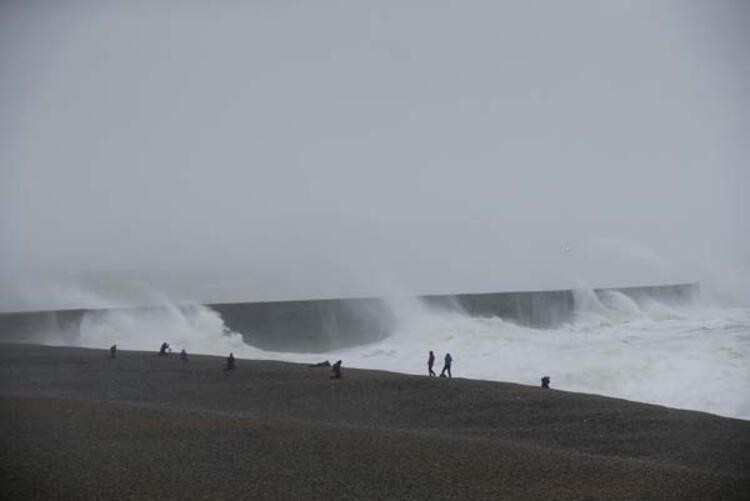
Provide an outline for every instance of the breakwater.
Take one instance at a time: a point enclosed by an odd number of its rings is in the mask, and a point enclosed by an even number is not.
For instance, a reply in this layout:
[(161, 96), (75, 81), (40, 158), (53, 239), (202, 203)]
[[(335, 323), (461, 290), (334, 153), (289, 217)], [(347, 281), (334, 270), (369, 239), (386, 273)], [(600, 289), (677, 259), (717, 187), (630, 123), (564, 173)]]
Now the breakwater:
[[(320, 351), (378, 341), (389, 336), (397, 326), (398, 312), (417, 301), (422, 307), (466, 314), (472, 316), (496, 316), (522, 325), (541, 328), (550, 328), (573, 320), (581, 292), (569, 290), (481, 293), (421, 296), (416, 298), (351, 298), (263, 302), (206, 304), (208, 308), (220, 315), (229, 330), (241, 333), (246, 343), (266, 350), (311, 352)], [(0, 342), (64, 342), (75, 338), (87, 313), (99, 313), (103, 310), (76, 310), (25, 312), (0, 314)], [(595, 297), (608, 291), (616, 291), (638, 302), (648, 297), (667, 303), (682, 303), (692, 300), (698, 289), (697, 284), (674, 284), (653, 286), (589, 290), (587, 295)], [(158, 310), (160, 306), (117, 309), (117, 312), (129, 311), (135, 319), (140, 313)], [(188, 313), (195, 309), (195, 305), (171, 307)]]

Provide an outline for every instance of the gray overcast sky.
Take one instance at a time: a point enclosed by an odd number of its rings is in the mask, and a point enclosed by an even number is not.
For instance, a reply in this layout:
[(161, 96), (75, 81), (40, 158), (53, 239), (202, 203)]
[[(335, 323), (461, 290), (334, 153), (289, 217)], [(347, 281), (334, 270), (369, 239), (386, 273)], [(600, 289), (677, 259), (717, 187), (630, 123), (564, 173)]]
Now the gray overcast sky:
[(202, 301), (250, 300), (569, 287), (575, 278), (603, 286), (700, 279), (703, 264), (724, 265), (746, 259), (750, 140), (750, 1), (419, 1), (392, 2), (220, 2), (4, 1), (0, 12), (0, 309), (88, 306), (95, 299), (69, 291), (70, 283), (100, 291), (147, 287)]

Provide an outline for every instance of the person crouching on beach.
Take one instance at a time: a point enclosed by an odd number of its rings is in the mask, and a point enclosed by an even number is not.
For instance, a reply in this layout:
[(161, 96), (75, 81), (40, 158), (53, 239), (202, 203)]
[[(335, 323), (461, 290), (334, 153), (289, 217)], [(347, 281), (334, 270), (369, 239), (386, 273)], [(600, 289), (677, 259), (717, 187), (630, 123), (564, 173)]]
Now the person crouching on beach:
[(428, 363), (428, 372), (429, 376), (434, 376), (436, 375), (433, 369), (435, 358), (433, 351), (429, 351), (428, 360), (427, 365)]
[(446, 370), (448, 375), (447, 377), (452, 378), (451, 370), (452, 358), (450, 354), (451, 353), (446, 353), (445, 357), (444, 358), (444, 366), (441, 372), (440, 377), (446, 377)]

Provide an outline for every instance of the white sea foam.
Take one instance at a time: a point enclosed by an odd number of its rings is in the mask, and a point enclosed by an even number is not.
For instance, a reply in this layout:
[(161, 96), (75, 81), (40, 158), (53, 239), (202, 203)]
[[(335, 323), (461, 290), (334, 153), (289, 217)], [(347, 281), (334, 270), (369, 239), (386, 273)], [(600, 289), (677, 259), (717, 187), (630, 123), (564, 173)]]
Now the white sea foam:
[(750, 419), (750, 398), (746, 390), (750, 379), (750, 309), (694, 308), (675, 308), (653, 302), (643, 309), (628, 297), (612, 295), (614, 308), (603, 305), (595, 311), (580, 311), (577, 322), (552, 330), (530, 329), (496, 318), (474, 318), (459, 314), (434, 312), (413, 317), (405, 322), (393, 337), (376, 344), (330, 354), (345, 360), (347, 365), (419, 374), (426, 373), (427, 350), (434, 349), (439, 357), (446, 352), (452, 353), (454, 376), (538, 385), (543, 375), (551, 376), (553, 388), (605, 395), (687, 409), (700, 410), (727, 416)]
[(472, 317), (458, 312), (435, 311), (416, 301), (407, 308), (401, 301), (398, 311), (399, 327), (391, 337), (377, 343), (323, 353), (306, 354), (263, 351), (245, 343), (240, 334), (228, 330), (217, 313), (201, 305), (177, 306), (167, 304), (147, 311), (115, 310), (87, 313), (73, 345), (103, 348), (116, 342), (122, 349), (155, 350), (162, 341), (167, 341), (176, 349), (186, 348), (189, 352), (222, 355), (232, 352), (238, 357), (306, 362), (343, 359), (344, 366), (385, 370), (425, 375), (427, 351), (433, 349), (438, 357), (437, 369), (441, 369), (441, 356), (448, 351), (453, 355), (453, 376), (537, 385), (543, 375), (550, 376), (555, 389), (599, 394), (687, 409), (700, 410), (726, 416), (750, 419), (750, 398), (746, 390), (750, 379), (750, 309), (691, 305), (672, 306), (650, 299), (634, 300), (618, 292), (597, 293), (584, 289), (576, 293), (576, 317), (574, 322), (555, 329), (536, 329), (520, 326), (496, 317), (486, 318)]

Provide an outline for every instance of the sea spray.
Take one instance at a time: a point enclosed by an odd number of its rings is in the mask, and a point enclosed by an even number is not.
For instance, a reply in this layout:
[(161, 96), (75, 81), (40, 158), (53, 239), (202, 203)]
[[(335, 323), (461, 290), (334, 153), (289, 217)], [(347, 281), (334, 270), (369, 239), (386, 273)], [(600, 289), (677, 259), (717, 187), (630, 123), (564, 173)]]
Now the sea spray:
[(167, 342), (175, 349), (180, 350), (184, 348), (190, 353), (225, 355), (233, 351), (237, 352), (242, 351), (246, 356), (255, 357), (259, 351), (245, 344), (242, 335), (228, 329), (219, 315), (209, 308), (198, 304), (178, 305), (165, 303), (158, 306), (122, 309), (87, 311), (82, 318), (78, 335), (72, 344), (77, 346), (94, 348), (116, 344), (122, 349), (156, 351), (162, 342)]
[(574, 322), (551, 329), (538, 329), (523, 327), (497, 317), (471, 317), (460, 312), (424, 308), (412, 310), (412, 315), (401, 317), (398, 330), (386, 341), (331, 353), (331, 357), (343, 358), (348, 365), (425, 375), (427, 351), (432, 350), (439, 354), (450, 352), (455, 359), (454, 372), (457, 376), (536, 385), (543, 374), (552, 375), (557, 389), (599, 394), (750, 419), (750, 398), (745, 390), (750, 377), (750, 309), (718, 307), (706, 304), (668, 304), (651, 297), (632, 298), (616, 291), (598, 292), (589, 289), (576, 291), (576, 313)]

